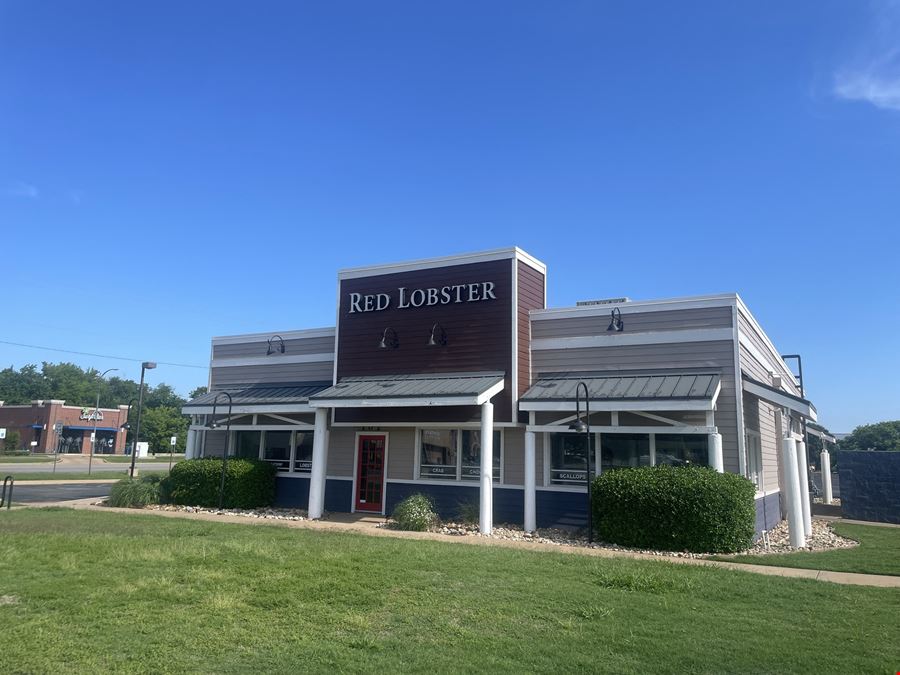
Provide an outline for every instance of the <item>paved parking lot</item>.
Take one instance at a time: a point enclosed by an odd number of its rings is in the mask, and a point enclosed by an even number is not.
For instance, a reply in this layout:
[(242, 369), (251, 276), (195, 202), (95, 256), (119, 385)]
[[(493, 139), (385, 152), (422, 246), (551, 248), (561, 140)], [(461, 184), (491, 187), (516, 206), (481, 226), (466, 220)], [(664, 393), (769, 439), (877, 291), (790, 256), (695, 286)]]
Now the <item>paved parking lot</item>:
[(13, 503), (27, 503), (60, 501), (108, 496), (112, 483), (62, 483), (50, 485), (30, 485), (26, 482), (14, 484), (13, 497)]

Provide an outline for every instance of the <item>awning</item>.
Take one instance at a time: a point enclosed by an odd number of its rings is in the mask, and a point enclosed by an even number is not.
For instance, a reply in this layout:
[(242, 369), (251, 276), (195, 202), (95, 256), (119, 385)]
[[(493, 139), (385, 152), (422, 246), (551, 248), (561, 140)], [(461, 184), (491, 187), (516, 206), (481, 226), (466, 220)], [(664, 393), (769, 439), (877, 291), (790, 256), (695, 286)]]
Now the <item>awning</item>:
[(780, 407), (789, 409), (813, 421), (817, 421), (817, 411), (811, 402), (801, 397), (790, 394), (782, 390), (754, 379), (742, 371), (742, 382), (743, 390)]
[(717, 374), (681, 373), (677, 374), (663, 374), (584, 376), (570, 375), (540, 378), (519, 400), (520, 409), (526, 411), (574, 411), (576, 403), (576, 389), (579, 382), (584, 382), (587, 388), (591, 411), (609, 411), (690, 410), (713, 411), (721, 386), (721, 377)]
[(343, 408), (374, 407), (470, 406), (483, 404), (504, 388), (504, 372), (470, 372), (437, 375), (397, 375), (342, 378), (339, 383), (311, 397), (309, 403), (313, 407)]
[[(331, 382), (307, 382), (281, 385), (256, 386), (225, 390), (232, 398), (232, 412), (241, 414), (268, 413), (311, 412), (308, 397), (331, 386)], [(212, 414), (213, 405), (218, 395), (217, 413), (228, 413), (228, 397), (221, 395), (223, 390), (205, 393), (182, 406), (182, 413), (190, 415), (201, 414)]]

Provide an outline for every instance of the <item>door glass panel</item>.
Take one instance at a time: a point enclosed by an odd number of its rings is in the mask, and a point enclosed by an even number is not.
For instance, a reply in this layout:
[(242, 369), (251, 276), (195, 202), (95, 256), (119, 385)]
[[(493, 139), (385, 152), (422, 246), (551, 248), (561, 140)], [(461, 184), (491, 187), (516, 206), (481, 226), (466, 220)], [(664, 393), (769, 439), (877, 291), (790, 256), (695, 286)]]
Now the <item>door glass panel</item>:
[(371, 438), (361, 437), (359, 451), (359, 463), (357, 479), (357, 508), (364, 510), (380, 511), (382, 504), (384, 465), (384, 449), (385, 445), (384, 438)]

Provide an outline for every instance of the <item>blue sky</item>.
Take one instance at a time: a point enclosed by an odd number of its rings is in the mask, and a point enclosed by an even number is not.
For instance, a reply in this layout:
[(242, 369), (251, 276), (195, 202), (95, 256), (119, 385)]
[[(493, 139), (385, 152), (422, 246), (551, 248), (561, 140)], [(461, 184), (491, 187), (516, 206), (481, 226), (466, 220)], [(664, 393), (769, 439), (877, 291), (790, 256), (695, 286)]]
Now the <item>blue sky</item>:
[[(208, 363), (210, 336), (333, 325), (336, 270), (346, 267), (518, 245), (549, 264), (549, 306), (567, 306), (580, 299), (626, 295), (636, 300), (737, 290), (783, 352), (803, 353), (808, 393), (833, 432), (900, 415), (900, 263), (900, 2), (479, 3), (113, 2), (42, 3), (0, 0), (0, 222), (4, 297), (0, 340), (201, 366)], [(64, 359), (138, 378), (137, 363), (62, 354), (0, 344), (0, 366)], [(171, 383), (183, 394), (206, 380), (205, 370), (161, 365), (148, 379)]]

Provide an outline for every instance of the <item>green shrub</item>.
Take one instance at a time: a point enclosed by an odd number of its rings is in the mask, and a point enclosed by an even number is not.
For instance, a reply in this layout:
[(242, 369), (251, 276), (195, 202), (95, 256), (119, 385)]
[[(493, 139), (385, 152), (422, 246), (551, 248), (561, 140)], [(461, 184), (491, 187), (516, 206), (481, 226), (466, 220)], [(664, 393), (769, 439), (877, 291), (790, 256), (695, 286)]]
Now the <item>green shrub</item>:
[(658, 466), (654, 467), (621, 469), (604, 472), (593, 481), (592, 490), (595, 530), (602, 540), (624, 546), (674, 551), (709, 552), (734, 552), (750, 547), (755, 531), (755, 487), (750, 481), (736, 474), (715, 472), (712, 468)]
[(136, 480), (127, 477), (118, 481), (112, 486), (108, 500), (108, 504), (113, 507), (124, 508), (141, 508), (149, 504), (159, 503), (159, 493), (158, 484), (144, 480)]
[(470, 525), (474, 525), (480, 523), (480, 505), (478, 501), (467, 501), (462, 503), (458, 506), (457, 513), (457, 517), (460, 523)]
[[(165, 498), (173, 503), (197, 506), (217, 507), (219, 503), (219, 494), (222, 471), (222, 459), (204, 458), (181, 461), (174, 465), (171, 472), (160, 486)], [(227, 462), (224, 498), (224, 508), (252, 508), (271, 505), (275, 496), (275, 467), (272, 463), (256, 460), (229, 458)]]
[(431, 500), (428, 496), (416, 493), (406, 498), (395, 507), (392, 516), (399, 530), (424, 531), (438, 522), (438, 518)]

